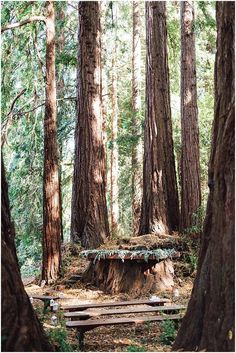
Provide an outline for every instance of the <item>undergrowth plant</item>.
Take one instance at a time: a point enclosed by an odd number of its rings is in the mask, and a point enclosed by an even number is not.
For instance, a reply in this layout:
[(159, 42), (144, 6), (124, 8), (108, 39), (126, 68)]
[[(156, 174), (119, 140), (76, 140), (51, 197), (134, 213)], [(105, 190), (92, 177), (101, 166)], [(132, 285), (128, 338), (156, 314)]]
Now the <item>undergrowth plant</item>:
[(173, 320), (166, 320), (161, 323), (161, 327), (162, 331), (160, 335), (160, 342), (166, 345), (170, 345), (174, 342), (177, 332), (177, 330), (175, 324)]

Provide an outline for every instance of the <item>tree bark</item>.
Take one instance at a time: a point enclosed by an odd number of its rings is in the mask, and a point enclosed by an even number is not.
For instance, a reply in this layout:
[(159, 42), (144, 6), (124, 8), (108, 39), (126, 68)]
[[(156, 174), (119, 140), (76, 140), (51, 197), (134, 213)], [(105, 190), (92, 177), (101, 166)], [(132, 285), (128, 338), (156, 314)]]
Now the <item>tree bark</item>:
[(115, 23), (113, 23), (114, 29), (114, 44), (112, 62), (112, 103), (111, 126), (111, 159), (110, 157), (111, 165), (111, 181), (110, 185), (111, 195), (111, 202), (110, 200), (111, 208), (111, 230), (112, 236), (117, 235), (119, 224), (118, 226), (119, 220), (119, 204), (118, 199), (119, 199), (118, 176), (118, 146), (117, 142), (118, 132), (118, 108), (117, 85), (117, 43), (116, 32), (117, 20), (116, 7), (117, 5), (113, 2), (112, 12), (115, 6)]
[[(63, 208), (62, 187), (62, 168), (63, 150), (62, 141), (59, 140), (59, 156), (58, 160), (59, 172), (59, 200), (60, 212), (61, 234), (61, 239), (62, 243), (64, 241), (63, 230)], [(64, 53), (65, 47), (65, 39), (64, 26), (60, 26), (62, 27), (58, 30), (57, 38), (58, 37), (56, 50), (59, 56)], [(64, 97), (65, 93), (65, 84), (63, 76), (63, 70), (60, 72), (58, 72), (57, 87), (57, 94), (58, 98), (63, 100)], [(58, 19), (58, 21), (65, 21), (65, 13), (64, 9), (65, 3), (62, 3), (57, 15)], [(64, 112), (63, 108), (59, 109), (60, 114), (58, 112), (58, 122), (60, 125), (60, 115), (62, 115), (62, 119), (63, 117)]]
[(174, 350), (196, 351), (234, 351), (235, 347), (235, 230), (235, 218), (234, 214), (235, 202), (235, 94), (234, 78), (235, 74), (235, 47), (234, 43), (235, 33), (235, 2), (216, 2), (217, 30), (217, 48), (215, 68), (215, 108), (211, 154), (209, 166), (209, 183), (210, 191), (198, 263), (197, 273), (191, 297), (186, 314), (173, 347)]
[(166, 6), (165, 2), (161, 1), (151, 1), (146, 3), (147, 38), (146, 85), (146, 107), (144, 142), (143, 190), (141, 217), (139, 234), (156, 233), (169, 233), (173, 230), (178, 229), (179, 217), (177, 188), (173, 146), (171, 116), (170, 104), (169, 77), (167, 57)]
[(61, 264), (61, 230), (59, 186), (58, 163), (57, 128), (56, 101), (55, 57), (55, 24), (54, 1), (47, 1), (47, 9), (48, 13), (46, 23), (46, 100), (45, 109), (44, 132), (44, 165), (43, 188), (43, 254), (42, 275), (42, 279), (49, 283), (53, 282), (59, 277)]
[(194, 1), (181, 1), (181, 142), (182, 146), (181, 155), (181, 173), (180, 177), (181, 183), (181, 231), (192, 226), (193, 222), (193, 214), (197, 212), (201, 204), (200, 170), (199, 153), (198, 119), (197, 102), (196, 69), (195, 38), (193, 27), (194, 25)]
[(78, 93), (77, 116), (75, 139), (75, 159), (72, 198), (72, 208), (71, 237), (72, 241), (81, 241), (82, 246), (86, 248), (95, 248), (104, 243), (109, 235), (109, 229), (105, 190), (105, 151), (103, 141), (102, 125), (103, 125), (101, 106), (101, 52), (100, 3), (95, 1), (88, 2), (84, 1), (79, 3), (79, 21), (80, 25), (79, 32), (78, 80)]
[(3, 158), (2, 157), (1, 166), (1, 218), (2, 222), (1, 233), (1, 251), (2, 255), (1, 282), (2, 289), (1, 294), (1, 312), (2, 316), (1, 335), (2, 343), (1, 347), (4, 352), (9, 351), (13, 352), (38, 351), (42, 352), (49, 351), (53, 351), (45, 336), (41, 325), (33, 309), (25, 290), (22, 282), (17, 258), (14, 238), (15, 234), (11, 220), (8, 195), (8, 189), (3, 162)]
[(141, 110), (141, 96), (140, 92), (141, 78), (141, 44), (140, 35), (141, 27), (140, 14), (140, 10), (138, 1), (133, 1), (133, 45), (132, 68), (132, 107), (133, 111), (132, 120), (132, 125), (133, 129), (132, 134), (135, 139), (134, 144), (132, 150), (132, 225), (133, 235), (137, 235), (138, 233), (141, 211), (142, 175), (141, 177), (142, 154), (142, 145), (140, 139), (142, 131), (141, 130), (141, 122), (140, 118)]
[(164, 260), (158, 263), (155, 261), (148, 261), (148, 264), (144, 261), (126, 260), (123, 262), (120, 260), (110, 260), (100, 260), (95, 263), (91, 262), (89, 266), (83, 275), (82, 279), (83, 281), (94, 285), (107, 293), (113, 294), (124, 293), (128, 293), (134, 295), (146, 295), (149, 293), (155, 293), (161, 291), (173, 289), (174, 283), (173, 279), (174, 275), (174, 270), (172, 262), (170, 259)]

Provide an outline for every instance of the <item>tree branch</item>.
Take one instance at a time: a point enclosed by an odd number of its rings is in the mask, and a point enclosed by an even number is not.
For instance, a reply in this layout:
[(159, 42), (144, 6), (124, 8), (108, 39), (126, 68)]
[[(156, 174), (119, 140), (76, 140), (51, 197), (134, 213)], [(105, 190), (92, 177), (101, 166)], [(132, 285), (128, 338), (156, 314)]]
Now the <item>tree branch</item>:
[(46, 22), (46, 17), (44, 16), (33, 16), (29, 18), (22, 21), (10, 24), (7, 25), (1, 28), (1, 33), (2, 33), (8, 30), (23, 26), (23, 25), (37, 21), (41, 21)]
[(2, 148), (4, 144), (5, 143), (8, 129), (13, 120), (13, 112), (16, 101), (20, 98), (20, 96), (24, 94), (26, 90), (26, 88), (25, 87), (22, 91), (17, 94), (12, 103), (10, 109), (9, 113), (7, 114), (7, 118), (5, 122), (4, 121), (2, 129), (2, 133), (1, 140), (2, 138), (1, 144)]

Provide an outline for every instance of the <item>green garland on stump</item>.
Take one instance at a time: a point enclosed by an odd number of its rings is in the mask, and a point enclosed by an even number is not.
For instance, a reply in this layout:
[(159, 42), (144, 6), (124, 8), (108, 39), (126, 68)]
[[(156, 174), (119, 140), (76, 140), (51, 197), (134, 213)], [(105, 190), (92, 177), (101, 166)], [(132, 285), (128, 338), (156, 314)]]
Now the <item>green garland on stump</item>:
[(116, 255), (124, 262), (126, 255), (130, 256), (131, 261), (134, 257), (139, 256), (143, 256), (145, 262), (148, 262), (150, 256), (154, 256), (157, 261), (163, 260), (167, 258), (171, 258), (172, 256), (176, 255), (176, 250), (172, 249), (167, 249), (145, 250), (122, 250), (116, 249), (112, 250), (99, 250), (96, 249), (92, 250), (85, 250), (80, 253), (80, 257), (86, 258), (91, 255), (96, 255), (93, 262), (95, 264), (98, 259), (98, 261), (101, 259), (105, 259), (110, 256)]

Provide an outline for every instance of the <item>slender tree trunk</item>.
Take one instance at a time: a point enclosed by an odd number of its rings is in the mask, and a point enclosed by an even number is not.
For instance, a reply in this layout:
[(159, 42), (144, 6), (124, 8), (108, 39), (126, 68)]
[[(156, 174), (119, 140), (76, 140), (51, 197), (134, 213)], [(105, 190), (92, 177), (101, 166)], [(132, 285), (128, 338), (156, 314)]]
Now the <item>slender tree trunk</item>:
[(79, 2), (79, 45), (78, 68), (78, 90), (77, 119), (75, 137), (75, 160), (72, 199), (72, 210), (71, 237), (72, 241), (81, 241), (82, 246), (89, 248), (95, 248), (104, 243), (109, 235), (109, 229), (105, 190), (105, 151), (103, 141), (102, 126), (103, 124), (101, 106), (101, 48), (100, 7), (100, 3), (95, 1), (88, 2), (84, 1)]
[[(63, 153), (62, 144), (62, 140), (59, 145), (59, 164), (58, 162), (59, 168), (59, 201), (60, 211), (61, 233), (61, 241), (63, 242), (64, 239), (63, 234), (63, 212), (62, 191), (62, 151)], [(59, 56), (64, 53), (65, 43), (65, 39), (64, 26), (60, 26), (62, 27), (57, 31), (59, 32), (57, 36), (58, 37), (57, 46), (56, 50), (58, 55)], [(65, 94), (64, 89), (65, 91), (65, 85), (63, 75), (63, 71), (58, 75), (57, 84), (57, 95), (59, 99), (63, 99)], [(62, 6), (58, 12), (57, 18), (58, 16), (58, 21), (65, 21), (65, 14), (64, 9)], [(59, 118), (59, 114), (63, 116), (64, 110), (62, 109), (61, 108), (58, 113), (58, 117)], [(58, 123), (61, 120), (59, 119), (58, 119)], [(61, 109), (62, 112), (60, 112)], [(63, 100), (62, 103), (63, 105)]]
[(59, 277), (61, 262), (61, 229), (59, 195), (58, 157), (57, 135), (56, 116), (56, 91), (55, 68), (55, 26), (54, 1), (47, 1), (47, 7), (48, 15), (46, 21), (46, 100), (45, 109), (44, 132), (44, 167), (43, 190), (43, 254), (42, 279), (49, 283), (53, 282)]
[(210, 351), (214, 352), (229, 351), (235, 351), (235, 239), (235, 117), (235, 86), (234, 82), (235, 72), (235, 2), (216, 2), (217, 32), (217, 49), (215, 69), (215, 111), (211, 154), (209, 166), (209, 183), (210, 191), (201, 245), (196, 278), (187, 311), (173, 347), (174, 350), (195, 351)]
[(117, 80), (116, 57), (116, 47), (113, 52), (112, 67), (112, 105), (111, 128), (111, 139), (112, 143), (111, 152), (111, 231), (113, 236), (117, 234), (118, 229), (119, 213), (119, 208), (118, 199), (119, 195), (118, 182), (118, 147), (117, 143), (118, 131), (118, 115), (117, 92)]
[(43, 329), (38, 319), (26, 293), (22, 282), (17, 258), (14, 238), (15, 234), (12, 226), (10, 212), (8, 194), (8, 188), (2, 158), (1, 165), (1, 219), (2, 223), (1, 232), (1, 278), (1, 312), (2, 316), (1, 327), (1, 337), (2, 343), (1, 347), (4, 352), (9, 351), (13, 352), (38, 351), (44, 352), (53, 351), (44, 334)]
[(181, 229), (183, 230), (189, 227), (193, 224), (192, 216), (199, 209), (201, 202), (200, 177), (199, 147), (198, 124), (197, 97), (196, 76), (195, 37), (193, 29), (194, 23), (194, 1), (181, 1), (181, 137), (182, 141), (181, 164), (181, 173), (180, 177), (181, 181)]
[(107, 188), (107, 116), (108, 94), (107, 74), (105, 70), (106, 52), (106, 47), (107, 43), (105, 41), (105, 36), (106, 26), (105, 22), (106, 12), (106, 0), (102, 0), (101, 3), (101, 67), (102, 73), (101, 77), (102, 93), (102, 113), (103, 125), (102, 129), (103, 135), (103, 141), (105, 153), (105, 169), (106, 167), (105, 182)]
[(179, 214), (177, 188), (173, 147), (171, 116), (170, 103), (169, 80), (168, 64), (167, 60), (166, 5), (163, 1), (152, 1), (146, 2), (147, 40), (146, 85), (146, 112), (145, 121), (144, 144), (143, 191), (142, 207), (139, 234), (154, 233), (169, 233), (173, 230), (178, 229)]
[(138, 233), (141, 210), (141, 196), (142, 184), (141, 186), (142, 178), (141, 174), (142, 156), (142, 145), (140, 140), (141, 132), (142, 134), (141, 127), (140, 115), (141, 111), (141, 96), (140, 92), (141, 78), (141, 46), (140, 35), (141, 27), (139, 1), (133, 1), (133, 46), (132, 69), (132, 102), (133, 114), (132, 118), (133, 136), (135, 140), (132, 151), (132, 223), (133, 235), (137, 235)]
[(113, 24), (114, 30), (114, 43), (112, 61), (112, 104), (111, 127), (111, 140), (112, 144), (111, 149), (111, 180), (110, 184), (111, 196), (111, 232), (113, 236), (117, 234), (118, 230), (119, 216), (119, 204), (118, 199), (119, 199), (118, 176), (118, 146), (117, 142), (118, 132), (118, 108), (117, 85), (117, 36), (116, 32), (117, 20), (117, 10), (115, 2), (113, 2), (112, 12), (115, 6), (115, 10), (112, 16), (116, 15), (115, 16), (115, 20)]

